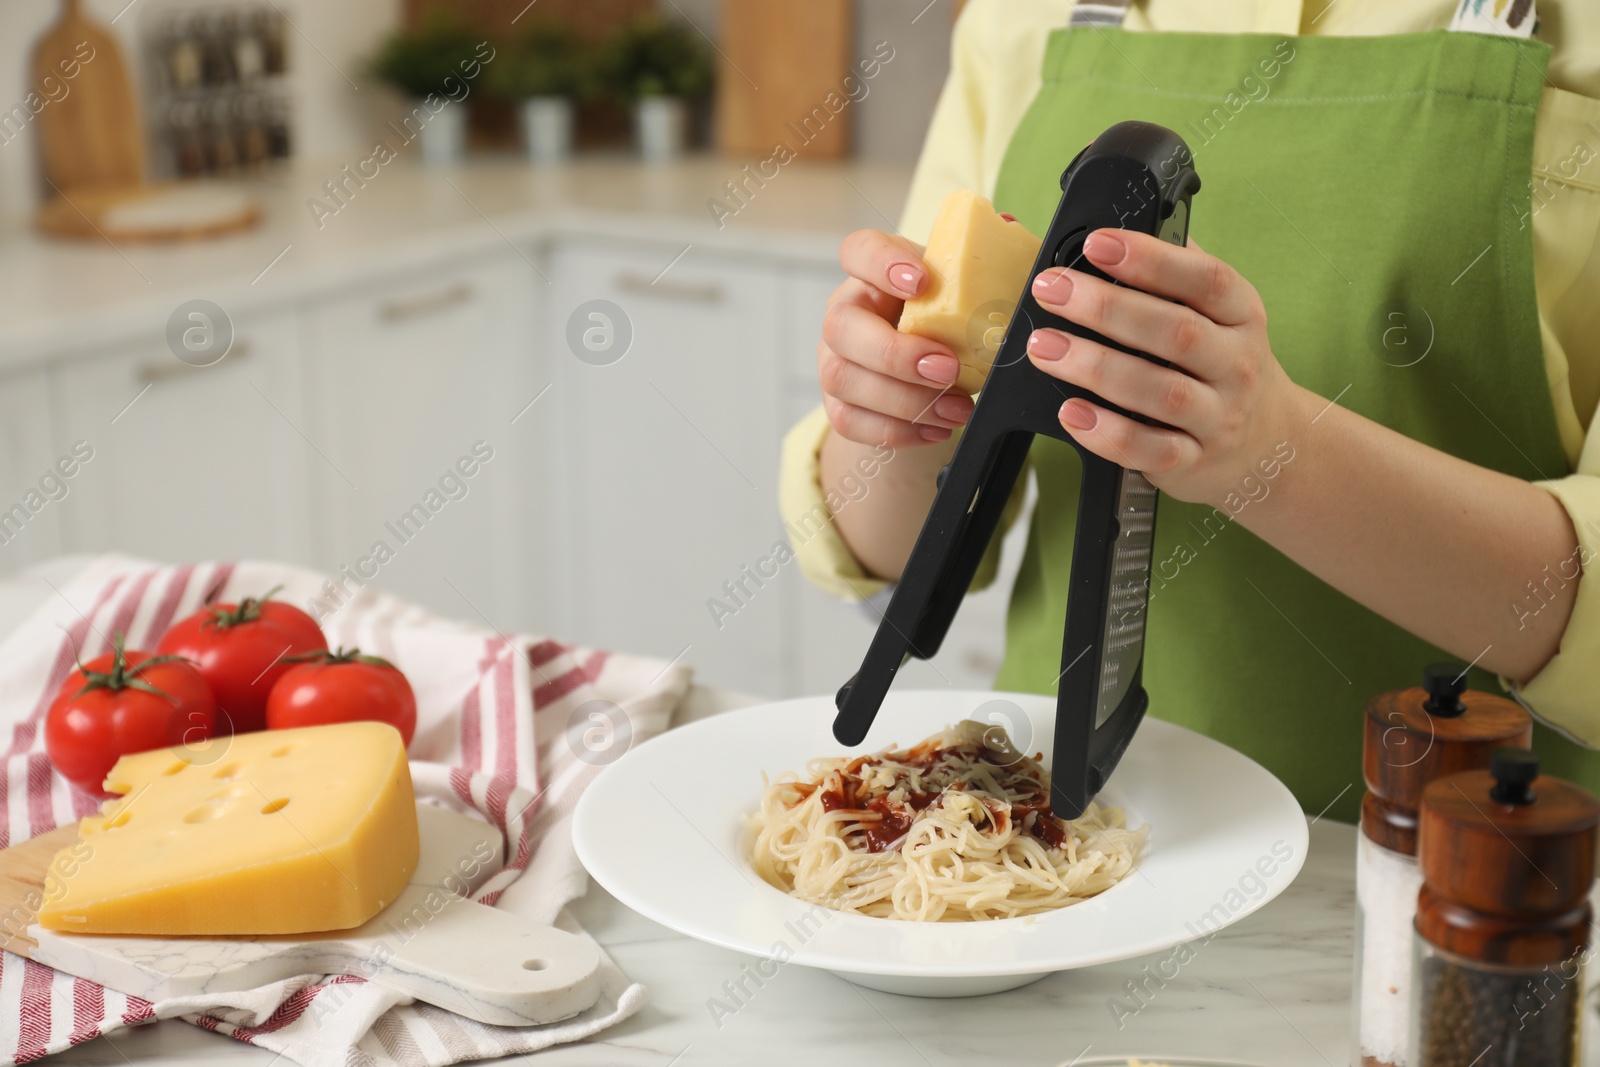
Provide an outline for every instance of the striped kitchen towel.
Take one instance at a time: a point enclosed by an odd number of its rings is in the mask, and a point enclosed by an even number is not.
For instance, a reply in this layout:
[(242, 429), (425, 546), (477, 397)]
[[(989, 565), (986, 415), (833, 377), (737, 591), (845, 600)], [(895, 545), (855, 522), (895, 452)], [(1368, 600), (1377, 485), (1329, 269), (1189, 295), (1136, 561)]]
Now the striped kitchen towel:
[[(570, 822), (578, 796), (613, 754), (604, 745), (631, 745), (662, 731), (691, 684), (689, 668), (499, 632), (440, 618), (368, 587), (342, 592), (334, 611), (320, 620), (331, 646), (356, 646), (394, 662), (409, 677), (416, 694), (419, 720), (410, 753), (416, 795), (460, 812), (475, 813), (499, 829), (506, 843), (501, 869), (478, 887), (476, 900), (576, 931), (564, 907), (585, 891), (588, 882), (571, 844)], [(532, 1051), (590, 1036), (637, 1011), (645, 993), (606, 959), (599, 1003), (573, 1019), (537, 1028), (492, 1027), (419, 1003), (353, 976), (305, 976), (243, 993), (146, 1003), (5, 952), (0, 964), (0, 1063), (24, 1063), (132, 1025), (174, 1017), (316, 1067), (395, 1064), (424, 1067)], [(111, 634), (126, 633), (128, 648), (151, 648), (171, 622), (197, 609), (211, 595), (228, 602), (283, 586), (278, 598), (299, 606), (327, 596), (324, 576), (278, 564), (252, 562), (165, 566), (110, 555), (96, 559), (0, 646), (0, 744), (8, 745), (0, 770), (0, 848), (97, 811), (98, 804), (54, 773), (44, 751), (42, 724), (46, 709), (79, 655), (85, 662), (108, 649)]]

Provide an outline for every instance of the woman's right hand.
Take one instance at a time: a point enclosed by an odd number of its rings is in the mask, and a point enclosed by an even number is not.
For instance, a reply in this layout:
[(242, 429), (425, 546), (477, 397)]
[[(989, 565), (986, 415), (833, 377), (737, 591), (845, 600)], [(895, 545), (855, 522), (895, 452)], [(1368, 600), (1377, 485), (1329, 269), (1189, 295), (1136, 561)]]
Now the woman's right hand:
[(834, 434), (863, 444), (901, 447), (948, 441), (954, 428), (964, 425), (974, 409), (971, 397), (951, 389), (961, 369), (954, 354), (941, 344), (895, 330), (905, 300), (921, 294), (930, 278), (922, 257), (923, 247), (901, 237), (874, 230), (863, 230), (850, 234), (841, 245), (840, 262), (849, 276), (829, 298), (818, 355), (818, 368), (825, 408)]

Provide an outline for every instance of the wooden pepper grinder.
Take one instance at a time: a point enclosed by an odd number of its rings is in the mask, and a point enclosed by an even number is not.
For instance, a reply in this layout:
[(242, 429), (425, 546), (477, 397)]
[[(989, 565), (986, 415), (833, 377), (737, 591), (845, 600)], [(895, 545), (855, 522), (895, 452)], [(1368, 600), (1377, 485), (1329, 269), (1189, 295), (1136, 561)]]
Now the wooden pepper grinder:
[(1531, 717), (1521, 706), (1505, 698), (1465, 689), (1466, 666), (1446, 662), (1427, 666), (1421, 687), (1379, 694), (1367, 702), (1363, 758), (1366, 793), (1363, 799), (1358, 840), (1356, 957), (1353, 998), (1355, 1047), (1352, 1063), (1367, 1067), (1406, 1067), (1410, 1033), (1413, 923), (1422, 877), (1416, 858), (1418, 811), (1425, 788), (1437, 778), (1466, 770), (1487, 768), (1497, 747), (1525, 747), (1531, 742)]
[(1416, 1067), (1574, 1067), (1579, 1063), (1584, 961), (1590, 944), (1591, 905), (1600, 802), (1575, 784), (1538, 775), (1538, 757), (1523, 748), (1495, 751), (1490, 771), (1470, 771), (1437, 780), (1424, 791), (1419, 828), (1419, 857), (1424, 878), (1416, 919), (1416, 971), (1412, 1057)]

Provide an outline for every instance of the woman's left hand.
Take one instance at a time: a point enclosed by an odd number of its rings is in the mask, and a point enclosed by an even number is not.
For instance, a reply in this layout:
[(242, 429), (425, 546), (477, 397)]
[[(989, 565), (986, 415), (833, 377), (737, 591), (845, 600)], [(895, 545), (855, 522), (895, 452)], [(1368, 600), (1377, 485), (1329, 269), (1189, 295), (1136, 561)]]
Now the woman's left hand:
[(1292, 383), (1268, 344), (1265, 307), (1254, 287), (1227, 264), (1195, 246), (1179, 247), (1145, 234), (1106, 228), (1091, 235), (1084, 246), (1087, 259), (1126, 288), (1072, 269), (1052, 268), (1036, 277), (1032, 294), (1044, 309), (1110, 339), (1174, 364), (1167, 368), (1099, 343), (1051, 329), (1035, 330), (1027, 343), (1031, 362), (1042, 371), (1166, 426), (1151, 426), (1078, 397), (1064, 402), (1059, 417), (1064, 428), (1086, 449), (1117, 464), (1143, 472), (1159, 489), (1186, 501), (1219, 504), (1257, 464), (1272, 457), (1276, 447), (1306, 422), (1314, 396)]

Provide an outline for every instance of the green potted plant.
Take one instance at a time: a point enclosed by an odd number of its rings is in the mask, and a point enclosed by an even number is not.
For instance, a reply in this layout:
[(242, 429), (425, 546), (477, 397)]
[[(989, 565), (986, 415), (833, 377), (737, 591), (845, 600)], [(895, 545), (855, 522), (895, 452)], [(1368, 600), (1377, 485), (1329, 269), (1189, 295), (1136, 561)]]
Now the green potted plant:
[(612, 93), (633, 106), (636, 136), (642, 155), (648, 160), (670, 159), (682, 153), (686, 138), (688, 102), (705, 96), (712, 83), (712, 64), (705, 43), (691, 27), (681, 20), (670, 20), (657, 16), (645, 16), (621, 28), (608, 43), (603, 66), (605, 79)]
[(568, 28), (557, 25), (536, 25), (511, 47), (489, 71), (491, 91), (517, 102), (525, 147), (531, 160), (542, 163), (561, 162), (571, 155), (573, 120), (576, 101), (590, 94), (593, 88), (595, 71), (593, 48)]
[(494, 50), (477, 34), (453, 16), (436, 10), (416, 29), (394, 33), (384, 41), (371, 61), (372, 73), (401, 91), (411, 103), (411, 113), (399, 124), (408, 138), (420, 136), (424, 161), (433, 165), (458, 163), (464, 155), (467, 117), (464, 102), (471, 90), (472, 82), (494, 56)]

